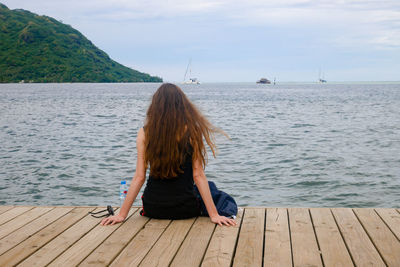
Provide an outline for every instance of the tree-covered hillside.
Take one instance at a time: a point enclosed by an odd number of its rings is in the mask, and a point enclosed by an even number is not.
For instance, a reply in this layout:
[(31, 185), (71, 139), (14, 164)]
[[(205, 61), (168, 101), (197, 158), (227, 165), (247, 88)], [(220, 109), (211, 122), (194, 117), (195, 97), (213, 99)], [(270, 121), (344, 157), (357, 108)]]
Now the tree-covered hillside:
[(103, 51), (98, 48), (77, 30), (50, 17), (38, 15), (22, 9), (10, 10), (4, 5), (0, 3), (0, 82), (18, 82), (22, 81), (29, 82), (162, 82), (161, 78), (137, 71), (124, 66), (114, 61)]

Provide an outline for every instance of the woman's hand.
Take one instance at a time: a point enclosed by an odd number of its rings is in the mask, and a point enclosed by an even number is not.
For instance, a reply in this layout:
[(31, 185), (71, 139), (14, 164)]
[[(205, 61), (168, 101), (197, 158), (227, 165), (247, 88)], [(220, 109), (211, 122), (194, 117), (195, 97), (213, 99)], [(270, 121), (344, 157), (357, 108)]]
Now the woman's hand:
[(236, 223), (234, 219), (231, 219), (224, 216), (217, 215), (217, 216), (210, 217), (210, 218), (212, 222), (221, 226), (224, 225), (229, 226), (233, 225), (232, 226), (236, 225)]
[(101, 221), (100, 225), (113, 225), (117, 223), (123, 222), (125, 218), (122, 216), (118, 214), (119, 215), (116, 215), (105, 218)]

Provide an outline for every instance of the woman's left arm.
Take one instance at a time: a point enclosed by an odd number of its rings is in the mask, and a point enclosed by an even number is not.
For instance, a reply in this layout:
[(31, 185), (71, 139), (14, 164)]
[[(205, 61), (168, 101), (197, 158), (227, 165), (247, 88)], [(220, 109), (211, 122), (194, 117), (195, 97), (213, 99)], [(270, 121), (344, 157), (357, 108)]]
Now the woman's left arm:
[(208, 182), (201, 164), (200, 160), (193, 161), (193, 178), (196, 185), (199, 190), (201, 196), (205, 205), (210, 218), (212, 222), (217, 224), (221, 226), (224, 225), (230, 226), (231, 225), (236, 225), (235, 219), (231, 219), (224, 216), (219, 215), (212, 198)]

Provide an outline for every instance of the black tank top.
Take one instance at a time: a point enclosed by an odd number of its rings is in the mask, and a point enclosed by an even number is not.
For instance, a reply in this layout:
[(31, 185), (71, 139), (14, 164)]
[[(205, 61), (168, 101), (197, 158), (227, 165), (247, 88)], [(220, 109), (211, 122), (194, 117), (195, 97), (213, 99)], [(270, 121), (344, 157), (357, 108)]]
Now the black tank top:
[(184, 173), (179, 173), (178, 176), (172, 178), (164, 179), (157, 178), (150, 175), (147, 182), (142, 198), (143, 206), (142, 214), (151, 218), (166, 219), (182, 219), (200, 216), (200, 206), (194, 189), (194, 185), (192, 163), (192, 148), (189, 144), (186, 154), (185, 160), (181, 167)]

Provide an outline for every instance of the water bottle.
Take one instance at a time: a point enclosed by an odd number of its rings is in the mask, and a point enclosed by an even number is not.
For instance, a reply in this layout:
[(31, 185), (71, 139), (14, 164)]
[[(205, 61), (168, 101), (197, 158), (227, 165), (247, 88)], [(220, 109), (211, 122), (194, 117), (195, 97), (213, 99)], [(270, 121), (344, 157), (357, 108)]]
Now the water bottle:
[(120, 207), (122, 207), (122, 205), (127, 195), (128, 189), (127, 185), (125, 180), (123, 180), (122, 182), (121, 180), (120, 188), (120, 192), (119, 196), (120, 200)]

